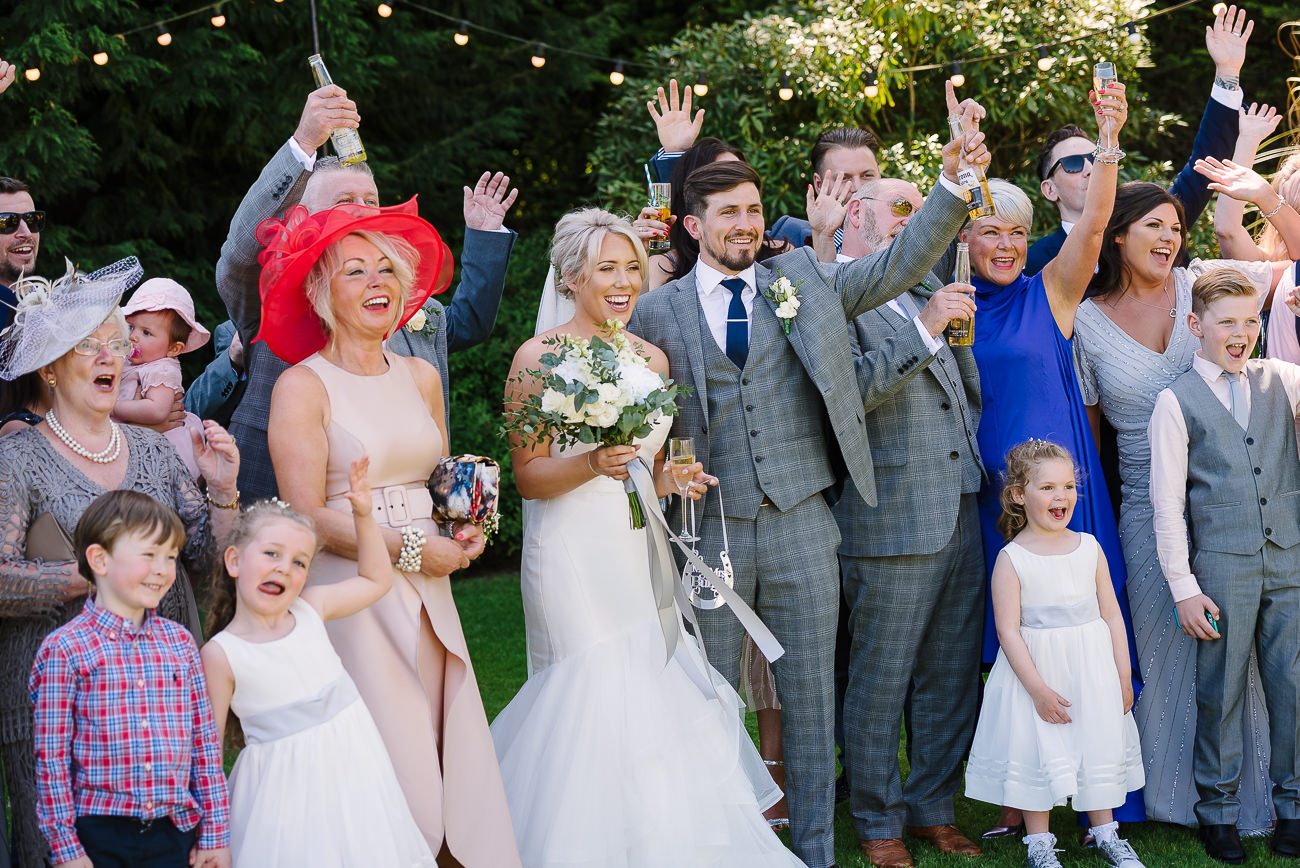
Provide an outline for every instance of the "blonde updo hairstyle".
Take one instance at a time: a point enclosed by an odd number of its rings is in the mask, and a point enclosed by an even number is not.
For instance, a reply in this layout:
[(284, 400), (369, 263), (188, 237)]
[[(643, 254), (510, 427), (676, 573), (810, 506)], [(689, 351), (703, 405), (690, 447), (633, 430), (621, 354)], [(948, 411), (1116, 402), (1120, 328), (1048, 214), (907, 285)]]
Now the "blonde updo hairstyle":
[(1069, 451), (1059, 444), (1050, 441), (1034, 438), (1014, 446), (1006, 455), (1006, 468), (1002, 475), (1003, 485), (1000, 495), (1002, 513), (997, 523), (997, 528), (1006, 541), (1010, 541), (1028, 524), (1025, 506), (1014, 499), (1017, 493), (1023, 496), (1035, 468), (1044, 461), (1056, 459), (1067, 461), (1074, 467), (1073, 459)]
[[(393, 332), (404, 311), (407, 297), (414, 283), (420, 257), (416, 248), (400, 237), (368, 231), (349, 233), (370, 242), (379, 250), (381, 256), (388, 259), (400, 288), (399, 296), (392, 308), (392, 322), (387, 330), (389, 334)], [(307, 298), (320, 319), (327, 333), (333, 335), (336, 329), (336, 319), (332, 306), (330, 287), (333, 279), (343, 270), (344, 262), (341, 249), (343, 238), (326, 248), (307, 276), (304, 287)]]
[(998, 220), (1024, 226), (1027, 231), (1032, 231), (1033, 217), (1033, 205), (1028, 195), (1016, 185), (1004, 179), (994, 178), (988, 180), (989, 190)]
[(629, 241), (636, 254), (642, 276), (647, 272), (647, 257), (643, 244), (629, 220), (599, 208), (589, 207), (572, 211), (564, 215), (556, 225), (550, 256), (551, 263), (555, 270), (556, 291), (565, 298), (573, 298), (573, 286), (580, 286), (588, 280), (599, 257), (601, 246), (608, 233), (620, 234)]

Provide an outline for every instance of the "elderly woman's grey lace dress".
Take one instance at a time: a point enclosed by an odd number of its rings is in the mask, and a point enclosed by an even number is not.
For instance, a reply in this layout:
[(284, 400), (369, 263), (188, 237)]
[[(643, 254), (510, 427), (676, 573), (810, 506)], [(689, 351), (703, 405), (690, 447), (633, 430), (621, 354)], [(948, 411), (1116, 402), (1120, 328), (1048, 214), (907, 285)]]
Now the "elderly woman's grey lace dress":
[[(32, 711), (28, 682), (33, 661), (44, 636), (82, 610), (83, 600), (60, 603), (58, 575), (65, 565), (25, 560), (26, 529), (39, 515), (50, 511), (71, 535), (84, 509), (105, 491), (67, 461), (41, 432), (32, 427), (0, 438), (0, 750), (13, 817), (19, 868), (41, 868), (47, 864), (48, 849), (38, 830), (35, 817), (35, 777), (32, 732)], [(143, 492), (175, 508), (188, 532), (182, 558), (191, 576), (208, 575), (214, 545), (205, 498), (167, 440), (148, 429), (121, 426), (129, 452), (127, 472), (120, 488)], [(180, 578), (159, 605), (158, 613), (197, 631), (193, 588)]]

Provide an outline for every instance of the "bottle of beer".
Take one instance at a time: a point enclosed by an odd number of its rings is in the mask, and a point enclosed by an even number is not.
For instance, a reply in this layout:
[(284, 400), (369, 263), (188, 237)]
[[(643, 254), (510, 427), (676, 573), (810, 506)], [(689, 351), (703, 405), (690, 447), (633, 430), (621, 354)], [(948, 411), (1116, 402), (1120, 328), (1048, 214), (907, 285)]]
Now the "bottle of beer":
[[(349, 128), (337, 128), (330, 133), (330, 140), (341, 165), (346, 166), (365, 161), (367, 157), (357, 129)], [(320, 54), (312, 54), (308, 61), (318, 88), (334, 83)]]
[[(973, 346), (973, 317), (960, 319), (951, 319), (946, 330), (949, 346), (955, 346), (968, 347)], [(969, 244), (958, 242), (957, 247), (954, 274), (954, 283), (969, 284), (971, 279), (969, 252)]]
[[(966, 160), (964, 147), (959, 152), (958, 182), (964, 189), (967, 208), (971, 219), (994, 216), (995, 212), (984, 170)], [(960, 117), (953, 115), (948, 118), (952, 139), (958, 141), (962, 139), (964, 132)]]

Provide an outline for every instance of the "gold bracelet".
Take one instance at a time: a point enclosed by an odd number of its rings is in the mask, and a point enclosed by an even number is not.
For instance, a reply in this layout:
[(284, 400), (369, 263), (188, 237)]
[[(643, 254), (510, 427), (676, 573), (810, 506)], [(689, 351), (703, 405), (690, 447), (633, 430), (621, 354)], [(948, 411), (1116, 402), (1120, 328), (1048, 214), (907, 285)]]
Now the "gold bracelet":
[(238, 510), (240, 503), (240, 494), (237, 488), (233, 501), (226, 503), (221, 503), (213, 499), (210, 492), (205, 492), (205, 498), (208, 504), (220, 509)]
[(589, 467), (597, 477), (603, 475), (599, 469), (592, 465), (591, 458), (594, 453), (594, 449), (593, 451), (587, 453), (587, 462)]

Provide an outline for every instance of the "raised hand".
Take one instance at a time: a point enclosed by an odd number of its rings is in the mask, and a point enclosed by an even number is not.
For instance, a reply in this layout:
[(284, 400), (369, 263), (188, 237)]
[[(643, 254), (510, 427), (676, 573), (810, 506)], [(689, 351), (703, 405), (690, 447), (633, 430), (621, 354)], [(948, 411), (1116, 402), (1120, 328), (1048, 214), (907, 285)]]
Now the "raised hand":
[(984, 108), (972, 99), (967, 99), (958, 103), (951, 80), (945, 80), (945, 94), (949, 116), (961, 117), (964, 135), (961, 142), (954, 140), (946, 143), (942, 151), (943, 163), (943, 175), (956, 184), (959, 159), (959, 154), (963, 149), (967, 161), (986, 169), (991, 161), (991, 156), (984, 144), (985, 137), (983, 133), (978, 131), (978, 124), (986, 115)]
[(464, 220), (467, 228), (485, 231), (495, 231), (501, 228), (506, 214), (518, 196), (518, 189), (510, 189), (510, 178), (499, 171), (494, 175), (489, 172), (484, 172), (473, 189), (467, 186), (463, 188), (464, 194)]
[(661, 146), (666, 152), (675, 153), (683, 152), (693, 144), (701, 131), (704, 109), (698, 110), (693, 119), (691, 115), (692, 99), (692, 87), (684, 87), (684, 94), (679, 98), (678, 80), (671, 78), (667, 94), (662, 86), (657, 89), (656, 98), (647, 103), (647, 108), (655, 123)]
[(1274, 192), (1268, 181), (1248, 167), (1238, 165), (1230, 160), (1220, 160), (1214, 156), (1196, 160), (1194, 167), (1197, 172), (1210, 179), (1207, 189), (1224, 194), (1236, 199), (1253, 203), (1258, 205), (1260, 200)]
[(1254, 141), (1257, 145), (1273, 133), (1281, 119), (1277, 109), (1266, 104), (1260, 104), (1252, 103), (1248, 109), (1244, 106), (1239, 109), (1239, 129), (1238, 138)]
[(1099, 93), (1089, 90), (1089, 98), (1093, 104), (1102, 140), (1114, 144), (1118, 142), (1118, 134), (1126, 122), (1128, 115), (1125, 84), (1118, 82), (1112, 82)]
[(371, 514), (373, 507), (373, 501), (368, 476), (370, 460), (368, 454), (360, 459), (351, 462), (349, 472), (350, 488), (346, 495), (350, 503), (354, 517), (365, 517)]
[(336, 85), (330, 84), (309, 93), (293, 137), (301, 149), (309, 155), (324, 144), (333, 130), (341, 128), (359, 128), (360, 117), (354, 102), (347, 98), (346, 92)]
[(14, 82), (16, 73), (16, 67), (12, 64), (0, 59), (0, 95)]
[(1207, 50), (1216, 67), (1216, 76), (1230, 78), (1235, 82), (1244, 63), (1247, 42), (1253, 30), (1253, 22), (1248, 20), (1246, 10), (1232, 5), (1216, 15), (1214, 23), (1206, 28), (1206, 44)]
[(813, 234), (828, 235), (843, 224), (848, 202), (853, 193), (852, 178), (844, 174), (828, 171), (823, 175), (820, 190), (815, 190), (812, 184), (808, 186), (806, 197), (807, 217)]
[(966, 319), (975, 315), (974, 287), (967, 284), (954, 283), (944, 286), (933, 294), (920, 313), (919, 318), (922, 325), (932, 337), (938, 337), (953, 319)]

